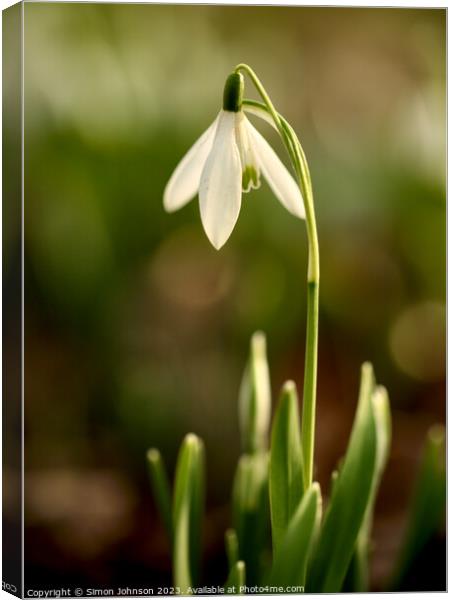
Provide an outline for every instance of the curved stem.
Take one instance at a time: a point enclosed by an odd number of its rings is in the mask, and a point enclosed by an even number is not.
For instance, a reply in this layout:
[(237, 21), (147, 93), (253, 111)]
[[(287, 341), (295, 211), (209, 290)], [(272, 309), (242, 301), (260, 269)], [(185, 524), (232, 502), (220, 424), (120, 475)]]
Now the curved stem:
[[(309, 252), (308, 281), (319, 281), (319, 248), (310, 173), (305, 155), (299, 140), (296, 135), (293, 129), (289, 124), (275, 109), (269, 98), (268, 102), (262, 103), (247, 99), (243, 101), (243, 105), (259, 109), (270, 115), (275, 126), (281, 137), (288, 152), (297, 176), (298, 181), (302, 194), (306, 216)], [(264, 99), (268, 97), (264, 90), (262, 95), (259, 86), (257, 89)]]
[(274, 121), (277, 128), (283, 140), (283, 141), (289, 152), (288, 142), (281, 122), (280, 117), (261, 82), (253, 70), (247, 64), (241, 63), (235, 67), (235, 72), (244, 71), (250, 78), (264, 102), (269, 113)]
[(269, 114), (287, 150), (296, 173), (304, 204), (306, 219), (307, 234), (309, 250), (307, 282), (307, 320), (302, 417), (302, 443), (304, 482), (305, 491), (312, 484), (313, 474), (316, 404), (317, 368), (318, 338), (319, 304), (319, 249), (311, 180), (307, 161), (300, 142), (291, 126), (276, 110), (265, 90), (255, 73), (248, 65), (241, 64), (236, 67), (235, 72), (242, 71), (248, 74), (265, 104), (247, 100), (243, 101), (243, 105), (261, 109)]

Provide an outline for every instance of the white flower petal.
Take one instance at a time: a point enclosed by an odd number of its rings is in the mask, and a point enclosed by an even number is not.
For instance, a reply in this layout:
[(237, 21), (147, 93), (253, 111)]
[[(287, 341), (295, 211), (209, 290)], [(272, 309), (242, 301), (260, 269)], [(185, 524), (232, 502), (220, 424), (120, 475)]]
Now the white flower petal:
[(241, 160), (242, 168), (242, 189), (245, 194), (253, 188), (257, 190), (260, 186), (260, 177), (259, 168), (253, 147), (253, 143), (250, 137), (247, 125), (247, 119), (243, 112), (241, 111), (237, 113), (235, 124), (236, 141)]
[(190, 201), (197, 193), (199, 186), (201, 174), (207, 158), (211, 150), (220, 114), (212, 124), (193, 145), (178, 164), (168, 182), (164, 191), (164, 207), (167, 212), (173, 212), (179, 209)]
[(265, 121), (269, 124), (277, 131), (278, 131), (277, 127), (271, 115), (265, 110), (257, 106), (247, 105), (243, 105), (243, 109), (244, 111), (260, 118)]
[(208, 157), (201, 176), (199, 192), (201, 218), (206, 234), (213, 245), (217, 250), (227, 241), (233, 229), (239, 214), (241, 203), (242, 169), (239, 151), (236, 143), (235, 128), (236, 113), (221, 110), (217, 130), (211, 151)]
[(252, 139), (257, 160), (261, 171), (275, 195), (287, 210), (292, 214), (302, 219), (306, 218), (302, 196), (298, 185), (269, 144), (259, 132), (258, 132), (247, 119), (247, 125), (251, 139)]

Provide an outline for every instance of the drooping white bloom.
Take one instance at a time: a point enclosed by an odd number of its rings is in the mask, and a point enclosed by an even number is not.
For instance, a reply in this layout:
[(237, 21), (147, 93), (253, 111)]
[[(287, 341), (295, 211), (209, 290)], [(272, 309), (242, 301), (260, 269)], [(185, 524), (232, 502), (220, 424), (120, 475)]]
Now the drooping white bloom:
[(300, 218), (305, 218), (304, 206), (300, 190), (295, 181), (269, 144), (250, 122), (245, 115), (242, 109), (233, 111), (222, 109), (214, 122), (190, 149), (177, 166), (166, 186), (164, 193), (164, 207), (167, 212), (173, 212), (187, 204), (198, 192), (202, 223), (208, 238), (216, 249), (220, 249), (228, 239), (235, 225), (240, 211), (242, 194), (260, 186), (260, 176), (264, 176), (276, 197), (290, 213)]

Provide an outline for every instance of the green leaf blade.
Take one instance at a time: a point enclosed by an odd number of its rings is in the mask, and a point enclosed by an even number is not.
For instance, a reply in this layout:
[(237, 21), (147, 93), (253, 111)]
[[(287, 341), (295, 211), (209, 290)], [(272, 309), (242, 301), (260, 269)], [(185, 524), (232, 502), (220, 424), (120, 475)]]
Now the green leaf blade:
[(377, 436), (376, 425), (371, 398), (374, 388), (374, 376), (371, 364), (365, 364), (362, 368), (362, 373), (358, 407), (345, 459), (334, 485), (332, 495), (321, 530), (308, 577), (307, 590), (311, 592), (340, 592), (352, 556), (359, 531), (363, 520), (371, 493), (377, 452)]
[(255, 332), (251, 338), (250, 347), (250, 354), (241, 383), (239, 394), (239, 419), (242, 444), (244, 452), (250, 454), (267, 450), (271, 405), (271, 390), (269, 370), (266, 351), (266, 338), (263, 332)]
[(272, 532), (272, 538), (274, 554), (278, 553), (281, 543), (291, 519), (301, 500), (303, 493), (303, 474), (297, 391), (294, 382), (287, 382), (283, 387), (273, 424), (271, 442), (269, 486)]
[(173, 506), (174, 539), (173, 552), (173, 571), (175, 587), (180, 588), (183, 594), (188, 593), (189, 588), (197, 584), (200, 558), (201, 527), (204, 499), (204, 450), (202, 441), (193, 434), (188, 434), (183, 441), (178, 457), (175, 479)]
[(227, 595), (228, 594), (242, 594), (242, 591), (245, 585), (246, 569), (244, 561), (237, 561), (232, 567), (227, 581), (225, 585)]
[(233, 488), (233, 525), (237, 534), (239, 550), (239, 559), (244, 561), (247, 566), (247, 584), (252, 585), (258, 583), (261, 569), (261, 555), (266, 542), (268, 531), (269, 513), (268, 490), (268, 469), (269, 460), (268, 453), (258, 453), (252, 455), (246, 454), (241, 456), (237, 468)]
[(239, 559), (239, 547), (238, 538), (235, 529), (228, 529), (225, 533), (225, 542), (226, 552), (228, 560), (229, 570), (233, 569)]
[(445, 518), (446, 502), (446, 463), (445, 430), (444, 426), (436, 425), (429, 430), (425, 441), (420, 469), (416, 481), (412, 497), (408, 524), (389, 589), (393, 591), (403, 590), (405, 580), (412, 566), (430, 539), (437, 532)]
[(313, 483), (303, 496), (295, 513), (290, 522), (274, 561), (270, 577), (270, 585), (287, 588), (291, 586), (305, 586), (306, 572), (311, 550), (317, 535), (321, 517), (321, 495), (318, 483)]
[(147, 451), (147, 461), (150, 480), (153, 491), (156, 504), (160, 515), (167, 533), (170, 544), (172, 544), (173, 536), (172, 506), (170, 485), (160, 452), (157, 449), (153, 448)]
[(346, 579), (348, 583), (348, 589), (344, 591), (364, 592), (368, 590), (369, 582), (369, 571), (368, 567), (374, 506), (379, 487), (390, 451), (391, 437), (391, 419), (390, 406), (387, 391), (383, 386), (377, 386), (374, 391), (371, 398), (373, 412), (376, 424), (377, 442), (377, 452), (372, 485), (366, 511), (358, 535), (355, 549)]

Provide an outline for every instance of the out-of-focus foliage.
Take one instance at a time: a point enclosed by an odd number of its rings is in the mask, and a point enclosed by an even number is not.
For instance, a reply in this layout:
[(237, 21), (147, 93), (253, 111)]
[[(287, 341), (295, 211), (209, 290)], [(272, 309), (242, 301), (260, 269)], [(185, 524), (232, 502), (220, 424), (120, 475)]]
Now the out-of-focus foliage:
[[(394, 443), (377, 508), (376, 535), (384, 540), (384, 550), (375, 557), (372, 582), (382, 582), (398, 536), (421, 442), (429, 425), (445, 416), (445, 10), (62, 4), (25, 4), (25, 158), (26, 370), (26, 463), (31, 490), (26, 512), (30, 543), (29, 568), (41, 573), (54, 569), (80, 578), (87, 558), (99, 561), (88, 578), (125, 579), (132, 566), (148, 580), (165, 572), (169, 563), (163, 533), (150, 538), (157, 525), (148, 511), (149, 498), (143, 455), (149, 446), (158, 446), (174, 468), (177, 449), (185, 431), (193, 431), (205, 440), (208, 457), (208, 554), (217, 557), (229, 508), (225, 506), (238, 454), (236, 399), (250, 335), (257, 327), (267, 333), (274, 391), (289, 377), (301, 384), (304, 345), (306, 242), (303, 225), (284, 211), (266, 186), (245, 196), (238, 225), (223, 251), (213, 251), (201, 228), (196, 200), (172, 216), (162, 209), (162, 190), (178, 160), (219, 111), (224, 78), (238, 61), (254, 64), (278, 109), (292, 123), (305, 148), (312, 174), (321, 244), (319, 407), (316, 458), (319, 479), (323, 484), (345, 446), (354, 407), (357, 366), (368, 358), (390, 391), (394, 413)], [(262, 131), (278, 148), (276, 135), (264, 125)]]

